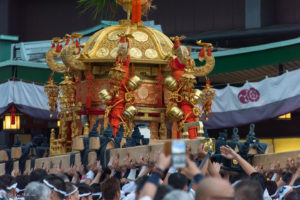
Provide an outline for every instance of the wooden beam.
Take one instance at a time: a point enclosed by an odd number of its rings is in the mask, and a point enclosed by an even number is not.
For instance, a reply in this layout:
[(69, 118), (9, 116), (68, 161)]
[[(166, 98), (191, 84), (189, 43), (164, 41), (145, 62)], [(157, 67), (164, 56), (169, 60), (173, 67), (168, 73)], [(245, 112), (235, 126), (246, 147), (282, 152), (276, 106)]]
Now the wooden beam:
[[(134, 160), (134, 161), (138, 161), (141, 155), (142, 156), (146, 157), (145, 156), (149, 155), (149, 158), (150, 162), (155, 160), (157, 153), (164, 150), (164, 143), (167, 141), (173, 141), (171, 140), (165, 140), (161, 142), (159, 140), (153, 141), (149, 145), (145, 145), (133, 147), (124, 148), (112, 149), (110, 152), (110, 158), (114, 157), (118, 157), (119, 159), (119, 166), (125, 165), (124, 164), (124, 159), (128, 156)], [(205, 143), (206, 139), (197, 139), (189, 140), (191, 139), (187, 139), (185, 140), (187, 147), (188, 145), (191, 149), (192, 154), (197, 154), (200, 143)]]
[(297, 156), (300, 154), (300, 150), (296, 150), (298, 151), (291, 151), (278, 153), (274, 153), (259, 155), (255, 155), (253, 159), (252, 164), (255, 166), (259, 166), (257, 165), (263, 164), (264, 168), (264, 170), (269, 170), (272, 163), (275, 162), (279, 161), (280, 163), (281, 168), (284, 168), (286, 164), (286, 162), (289, 157), (293, 157), (296, 161)]

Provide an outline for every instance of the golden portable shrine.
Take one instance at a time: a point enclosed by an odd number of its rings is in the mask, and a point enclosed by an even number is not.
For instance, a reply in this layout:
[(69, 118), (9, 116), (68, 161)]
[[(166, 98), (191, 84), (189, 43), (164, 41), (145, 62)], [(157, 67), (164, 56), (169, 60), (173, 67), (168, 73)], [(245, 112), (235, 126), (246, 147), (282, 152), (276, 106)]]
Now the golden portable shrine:
[[(208, 79), (203, 90), (195, 89), (196, 77), (206, 76), (214, 69), (215, 60), (211, 52), (213, 46), (209, 43), (197, 42), (202, 48), (199, 54), (199, 61), (204, 62), (204, 66), (197, 66), (190, 55), (190, 49), (182, 44), (183, 36), (168, 37), (158, 30), (144, 26), (140, 16), (149, 9), (149, 0), (117, 0), (118, 4), (122, 6), (127, 13), (127, 20), (120, 20), (118, 25), (111, 26), (98, 31), (90, 37), (86, 44), (80, 44), (78, 39), (83, 35), (75, 33), (71, 35), (67, 34), (64, 38), (52, 38), (52, 48), (46, 53), (46, 61), (52, 72), (64, 74), (65, 79), (58, 86), (53, 83), (53, 77), (49, 77), (49, 83), (45, 88), (49, 101), (50, 111), (57, 111), (57, 100), (59, 101), (60, 109), (58, 116), (60, 123), (58, 138), (56, 140), (54, 130), (51, 134), (50, 154), (54, 155), (70, 151), (75, 138), (89, 131), (89, 130), (99, 117), (105, 130), (108, 124), (113, 128), (114, 137), (122, 123), (124, 131), (124, 137), (130, 137), (136, 122), (148, 122), (152, 139), (167, 139), (166, 121), (173, 122), (171, 138), (186, 138), (193, 139), (200, 136), (203, 132), (203, 125), (199, 118), (203, 115), (206, 121), (211, 109), (211, 104), (215, 94)], [(80, 121), (80, 115), (87, 115), (89, 123), (83, 128)], [(61, 58), (63, 63), (56, 62), (55, 58)]]

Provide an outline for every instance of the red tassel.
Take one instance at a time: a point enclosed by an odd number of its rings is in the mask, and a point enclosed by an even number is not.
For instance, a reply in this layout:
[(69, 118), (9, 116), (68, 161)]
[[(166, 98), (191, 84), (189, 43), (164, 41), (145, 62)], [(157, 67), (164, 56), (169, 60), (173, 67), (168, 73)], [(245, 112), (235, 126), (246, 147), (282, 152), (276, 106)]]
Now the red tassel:
[(60, 45), (58, 43), (56, 47), (56, 52), (60, 52)]
[(135, 0), (132, 6), (132, 20), (131, 18), (132, 23), (137, 23), (141, 21), (141, 1), (139, 0)]
[(68, 45), (70, 41), (70, 38), (67, 38), (65, 45)]
[(136, 13), (137, 3), (135, 0), (132, 5), (132, 16), (131, 21), (132, 23), (136, 23), (136, 16), (137, 18)]
[(55, 48), (55, 43), (52, 42), (52, 47), (50, 48)]
[(11, 113), (11, 124), (14, 125), (15, 123), (15, 109), (14, 104), (12, 104)]
[(205, 55), (205, 50), (206, 49), (202, 48), (199, 53), (199, 57), (204, 57)]
[(136, 13), (137, 11), (137, 16), (136, 21), (137, 19), (136, 23), (140, 22), (141, 20), (141, 1), (139, 0), (137, 0), (137, 9)]
[(208, 56), (212, 56), (211, 47), (209, 47), (207, 53)]
[(206, 86), (211, 86), (211, 82), (209, 78), (207, 78), (206, 82)]

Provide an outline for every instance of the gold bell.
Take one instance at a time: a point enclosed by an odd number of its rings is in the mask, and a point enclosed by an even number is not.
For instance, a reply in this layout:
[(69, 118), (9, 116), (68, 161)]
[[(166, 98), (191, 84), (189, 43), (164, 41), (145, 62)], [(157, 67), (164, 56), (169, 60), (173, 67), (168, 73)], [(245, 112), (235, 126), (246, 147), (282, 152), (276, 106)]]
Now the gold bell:
[(189, 132), (188, 131), (184, 131), (182, 134), (182, 138), (187, 139), (189, 138)]
[(108, 91), (106, 90), (108, 89), (102, 89), (99, 93), (99, 97), (102, 103), (105, 104), (109, 102), (112, 98)]
[(168, 110), (166, 114), (167, 114), (168, 118), (172, 121), (178, 121), (182, 119), (183, 117), (183, 113), (181, 109), (176, 106), (174, 106), (169, 110)]
[(126, 119), (131, 120), (132, 120), (137, 113), (138, 112), (136, 108), (133, 106), (128, 106), (130, 107), (126, 108), (123, 114)]
[(171, 91), (173, 91), (178, 88), (178, 84), (176, 80), (171, 76), (167, 76), (164, 80), (164, 84), (167, 89)]
[(193, 90), (194, 94), (194, 99), (196, 103), (200, 103), (203, 97), (201, 96), (203, 95), (202, 91), (198, 89), (195, 89)]
[(141, 77), (139, 77), (135, 75), (136, 76), (134, 76), (128, 80), (128, 84), (127, 84), (128, 86), (132, 91), (135, 90), (141, 85), (142, 81), (140, 78)]

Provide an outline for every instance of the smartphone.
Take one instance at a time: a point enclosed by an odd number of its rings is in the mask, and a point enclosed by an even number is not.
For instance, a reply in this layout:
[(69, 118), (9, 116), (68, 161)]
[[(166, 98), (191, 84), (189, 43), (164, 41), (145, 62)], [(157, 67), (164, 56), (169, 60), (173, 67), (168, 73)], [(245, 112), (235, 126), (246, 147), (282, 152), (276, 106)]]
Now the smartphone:
[(186, 145), (184, 140), (172, 140), (171, 150), (171, 154), (172, 158), (171, 157), (172, 163), (172, 165), (176, 168), (182, 168), (186, 167)]

